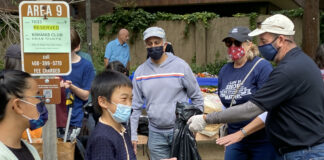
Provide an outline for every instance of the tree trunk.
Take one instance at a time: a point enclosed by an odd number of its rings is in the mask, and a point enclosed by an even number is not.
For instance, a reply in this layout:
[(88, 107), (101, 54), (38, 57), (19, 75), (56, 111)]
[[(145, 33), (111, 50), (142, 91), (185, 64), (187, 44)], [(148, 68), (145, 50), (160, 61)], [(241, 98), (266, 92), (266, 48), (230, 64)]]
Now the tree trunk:
[(319, 44), (319, 0), (305, 0), (304, 2), (304, 6), (303, 25), (303, 49), (306, 54), (313, 58), (315, 55), (316, 50)]

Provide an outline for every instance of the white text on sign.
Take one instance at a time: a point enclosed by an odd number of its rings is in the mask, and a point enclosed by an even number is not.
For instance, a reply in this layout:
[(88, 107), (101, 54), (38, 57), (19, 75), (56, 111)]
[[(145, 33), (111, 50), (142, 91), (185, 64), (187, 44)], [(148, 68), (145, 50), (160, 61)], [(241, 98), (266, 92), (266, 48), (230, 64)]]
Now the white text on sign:
[[(52, 16), (52, 11), (50, 5), (34, 4), (30, 4), (29, 6), (28, 4), (27, 11), (27, 16), (46, 16), (44, 15), (48, 16)], [(61, 16), (62, 14), (62, 7), (61, 5), (57, 5), (56, 8), (56, 16)]]

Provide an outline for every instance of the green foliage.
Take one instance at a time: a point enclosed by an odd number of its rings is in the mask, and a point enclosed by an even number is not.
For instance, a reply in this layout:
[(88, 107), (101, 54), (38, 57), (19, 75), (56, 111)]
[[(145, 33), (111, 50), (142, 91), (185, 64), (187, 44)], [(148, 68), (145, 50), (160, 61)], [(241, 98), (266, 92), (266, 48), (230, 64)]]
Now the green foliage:
[[(238, 13), (233, 15), (233, 17), (249, 17), (249, 21), (250, 27), (249, 25), (250, 30), (253, 30), (257, 28), (257, 19), (259, 15), (258, 13), (254, 12), (248, 14), (242, 13)], [(256, 37), (253, 37), (253, 38), (252, 42), (256, 44), (257, 42)]]
[[(107, 35), (111, 35), (117, 33), (120, 28), (126, 28), (134, 34), (131, 38), (131, 42), (136, 38), (137, 34), (143, 32), (147, 28), (159, 20), (181, 21), (185, 21), (187, 25), (184, 32), (186, 37), (188, 34), (189, 25), (194, 24), (200, 21), (203, 23), (206, 28), (209, 26), (208, 20), (218, 17), (218, 15), (214, 13), (208, 12), (197, 12), (195, 13), (182, 15), (162, 12), (152, 13), (147, 12), (142, 9), (134, 9), (126, 10), (122, 8), (117, 8), (114, 13), (98, 17), (95, 21), (100, 24), (99, 33), (101, 38)], [(111, 29), (106, 33), (106, 26), (111, 23)]]
[(92, 53), (93, 63), (96, 70), (96, 73), (100, 73), (105, 69), (104, 64), (104, 59), (105, 45), (106, 45), (104, 41), (98, 41), (97, 43), (93, 44), (93, 51)]
[(218, 75), (218, 74), (220, 70), (228, 61), (225, 59), (220, 59), (219, 57), (219, 53), (216, 53), (216, 57), (214, 62), (205, 65), (199, 66), (201, 65), (196, 64), (196, 56), (193, 57), (191, 62), (190, 66), (193, 72), (197, 74), (198, 73), (207, 72), (213, 75)]
[(0, 62), (0, 70), (3, 70), (4, 68), (4, 59), (1, 59)]
[(18, 1), (16, 0), (11, 0), (11, 3), (14, 5), (18, 5)]
[(196, 53), (195, 53), (191, 60), (191, 62), (190, 66), (193, 72), (197, 74), (197, 73), (201, 73), (206, 71), (206, 67), (205, 66), (201, 66), (197, 64), (196, 63)]
[(219, 60), (215, 60), (214, 63), (207, 64), (206, 67), (206, 71), (211, 74), (216, 75), (218, 75), (219, 72), (223, 66), (227, 63), (229, 62), (225, 59), (221, 59)]
[(221, 59), (219, 60), (215, 60), (214, 63), (210, 63), (206, 65), (203, 65), (201, 66), (195, 63), (190, 64), (190, 66), (192, 70), (194, 73), (198, 73), (207, 72), (213, 75), (218, 75), (218, 74), (220, 70), (228, 61), (225, 59)]
[(208, 28), (209, 26), (209, 20), (214, 18), (219, 17), (219, 16), (214, 13), (208, 12), (197, 12), (190, 14), (186, 14), (182, 16), (184, 21), (185, 21), (187, 25), (186, 25), (184, 33), (185, 37), (187, 37), (189, 32), (189, 26), (190, 24), (194, 24), (198, 22), (199, 21), (200, 21), (204, 24), (205, 28)]
[(291, 18), (302, 17), (304, 12), (303, 8), (297, 8), (299, 9), (284, 10), (276, 11), (272, 11), (271, 14), (281, 14), (286, 15), (286, 16)]
[(257, 28), (257, 22), (256, 22), (259, 15), (257, 13), (253, 12), (249, 14), (250, 20), (250, 29), (253, 30)]
[[(133, 9), (129, 10), (125, 10), (121, 8), (117, 8), (113, 14), (110, 14), (98, 17), (95, 21), (95, 22), (99, 22), (100, 26), (99, 30), (99, 34), (101, 38), (107, 35), (109, 36), (118, 32), (119, 29), (124, 28), (125, 28), (131, 31), (134, 35), (136, 38), (136, 34), (143, 31), (151, 25), (157, 21), (156, 18), (157, 17), (152, 14), (147, 12), (142, 9), (136, 9), (138, 10)], [(111, 28), (108, 32), (107, 34), (106, 30), (106, 26), (111, 23)]]
[(248, 27), (252, 30), (253, 30), (257, 27), (256, 24), (257, 22), (256, 21), (259, 15), (258, 13), (254, 12), (248, 14), (242, 13), (237, 13), (232, 16), (235, 17), (249, 17), (250, 27)]
[(71, 28), (75, 29), (78, 33), (80, 37), (81, 41), (81, 50), (83, 51), (87, 51), (87, 39), (86, 24), (85, 20), (81, 19), (77, 20), (75, 19), (71, 19)]
[[(0, 40), (7, 39), (5, 38), (11, 37), (14, 44), (15, 43), (18, 41), (19, 41), (19, 19), (18, 17), (15, 17), (5, 13), (0, 13), (3, 16), (0, 16)], [(16, 37), (17, 35), (18, 37)]]
[(1, 28), (0, 35), (0, 40), (1, 40), (5, 37), (6, 33), (6, 30), (9, 30), (6, 28), (4, 28), (6, 24), (5, 23), (1, 18), (0, 21), (0, 30)]
[(175, 21), (179, 21), (183, 20), (183, 15), (177, 14), (168, 13), (162, 12), (158, 12), (154, 14), (156, 17), (156, 19), (160, 20)]
[[(0, 12), (0, 41), (3, 41), (2, 46), (4, 49), (4, 50), (10, 45), (15, 43), (19, 43), (20, 39), (19, 32), (19, 20), (18, 16), (12, 15), (8, 13), (4, 12)], [(1, 53), (0, 54), (0, 70), (4, 68), (4, 58), (3, 58), (5, 53), (3, 52)]]
[(132, 75), (133, 71), (134, 73), (135, 71), (139, 65), (134, 65), (136, 66), (131, 66), (130, 68), (129, 75)]
[(159, 12), (153, 15), (155, 15), (157, 20), (161, 20), (176, 21), (184, 21), (186, 22), (186, 26), (184, 32), (185, 37), (187, 37), (189, 32), (189, 27), (192, 23), (193, 25), (200, 21), (202, 22), (205, 28), (208, 28), (209, 26), (209, 20), (219, 17), (220, 16), (216, 14), (211, 12), (197, 12), (190, 14), (186, 14), (182, 15), (169, 13)]
[(196, 73), (201, 73), (206, 71), (206, 67), (205, 66), (201, 66), (195, 63), (191, 63), (190, 66), (194, 74), (195, 73), (198, 74)]

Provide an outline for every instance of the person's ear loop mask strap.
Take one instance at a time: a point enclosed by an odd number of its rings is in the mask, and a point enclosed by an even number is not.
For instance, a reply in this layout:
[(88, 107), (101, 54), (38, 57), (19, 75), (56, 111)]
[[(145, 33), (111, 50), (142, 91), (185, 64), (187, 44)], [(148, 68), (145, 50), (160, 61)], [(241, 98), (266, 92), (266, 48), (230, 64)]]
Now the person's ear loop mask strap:
[[(27, 116), (23, 114), (21, 115), (24, 117), (28, 119), (29, 120), (38, 120), (40, 116), (40, 114), (38, 111), (38, 118), (34, 119)], [(36, 105), (30, 102), (26, 101), (22, 99), (18, 99), (23, 102), (31, 105), (35, 107), (37, 107)], [(37, 109), (38, 108), (36, 108), (36, 109)]]

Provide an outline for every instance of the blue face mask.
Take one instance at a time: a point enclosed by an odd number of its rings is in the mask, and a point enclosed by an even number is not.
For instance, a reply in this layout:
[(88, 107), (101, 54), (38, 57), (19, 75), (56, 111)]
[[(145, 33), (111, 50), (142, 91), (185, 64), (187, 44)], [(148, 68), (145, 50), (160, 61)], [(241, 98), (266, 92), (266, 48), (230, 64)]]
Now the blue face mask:
[(164, 53), (163, 50), (163, 46), (157, 46), (159, 47), (155, 47), (147, 48), (148, 56), (152, 58), (154, 60), (159, 60), (163, 54)]
[(36, 107), (39, 114), (39, 115), (38, 119), (33, 119), (25, 115), (21, 115), (24, 117), (28, 119), (29, 121), (30, 126), (30, 130), (34, 130), (44, 126), (48, 119), (48, 111), (46, 107), (44, 102), (41, 102), (37, 104), (36, 105), (27, 101), (23, 100), (21, 100), (21, 101)]
[(278, 52), (278, 48), (277, 50), (273, 45), (273, 44), (277, 39), (279, 37), (276, 37), (272, 42), (261, 46), (258, 46), (258, 48), (261, 54), (266, 60), (273, 61), (275, 57)]
[(114, 120), (119, 123), (127, 122), (129, 120), (131, 113), (131, 106), (129, 106), (121, 104), (117, 104), (113, 103), (114, 104), (117, 106), (116, 110), (114, 114), (108, 109), (107, 109), (108, 111), (111, 115)]

